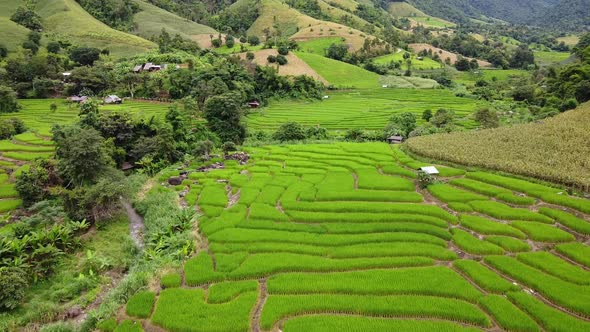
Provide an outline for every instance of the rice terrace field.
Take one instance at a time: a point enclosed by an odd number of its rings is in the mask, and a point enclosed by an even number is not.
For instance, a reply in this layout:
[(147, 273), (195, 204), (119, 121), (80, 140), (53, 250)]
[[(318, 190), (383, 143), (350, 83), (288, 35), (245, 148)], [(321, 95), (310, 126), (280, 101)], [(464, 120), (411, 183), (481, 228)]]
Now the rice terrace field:
[[(17, 135), (8, 140), (0, 140), (0, 214), (12, 211), (19, 207), (22, 203), (14, 187), (14, 181), (20, 172), (28, 168), (28, 162), (38, 158), (50, 158), (54, 153), (55, 148), (52, 139), (51, 129), (53, 125), (63, 125), (70, 124), (76, 121), (79, 110), (77, 105), (67, 103), (62, 99), (20, 100), (23, 109), (16, 113), (4, 113), (0, 115), (0, 119), (20, 118), (25, 124), (28, 131), (22, 134)], [(164, 104), (129, 101), (121, 105), (110, 105), (101, 107), (101, 111), (128, 111), (138, 117), (148, 117), (152, 116), (161, 117), (165, 114), (168, 105)], [(52, 103), (57, 104), (57, 109), (54, 113), (49, 109)]]
[[(189, 178), (179, 188), (165, 188), (157, 185), (150, 190), (189, 190), (183, 202), (200, 212), (198, 250), (181, 269), (162, 276), (160, 286), (133, 296), (126, 306), (124, 326), (158, 326), (170, 331), (468, 331), (588, 331), (590, 327), (590, 249), (588, 245), (590, 201), (571, 197), (556, 188), (490, 173), (440, 166), (440, 182), (425, 190), (416, 185), (416, 169), (427, 164), (412, 159), (397, 148), (381, 143), (338, 143), (327, 145), (291, 145), (248, 148), (251, 158), (245, 166), (228, 160), (225, 169), (200, 172), (188, 169)], [(174, 169), (161, 174), (161, 181), (181, 171)], [(542, 199), (560, 195), (561, 201), (550, 203)]]
[(295, 121), (303, 125), (310, 126), (320, 125), (330, 130), (344, 130), (350, 128), (360, 128), (381, 130), (394, 113), (402, 111), (415, 113), (417, 118), (420, 119), (422, 112), (427, 109), (435, 111), (440, 108), (453, 109), (459, 119), (457, 124), (470, 128), (475, 124), (470, 117), (471, 113), (485, 103), (471, 99), (457, 97), (451, 92), (438, 89), (428, 89), (424, 90), (412, 89), (378, 88), (380, 89), (364, 89), (344, 91), (336, 91), (329, 94), (329, 98), (321, 101), (282, 101), (278, 103), (272, 103), (259, 111), (251, 112), (248, 116), (248, 124), (250, 128), (258, 130), (268, 130), (275, 129), (284, 122)]

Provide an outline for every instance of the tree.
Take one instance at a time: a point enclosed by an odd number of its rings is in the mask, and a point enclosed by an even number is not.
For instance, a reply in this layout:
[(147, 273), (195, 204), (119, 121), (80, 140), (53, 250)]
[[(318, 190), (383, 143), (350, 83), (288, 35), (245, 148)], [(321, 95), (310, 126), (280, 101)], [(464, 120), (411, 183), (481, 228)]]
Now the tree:
[(47, 47), (48, 52), (56, 54), (60, 52), (61, 48), (61, 45), (57, 42), (56, 42), (53, 41), (48, 43), (46, 49)]
[(246, 55), (246, 59), (250, 61), (254, 60), (255, 58), (255, 57), (254, 53), (250, 52), (247, 52)]
[(226, 40), (225, 44), (227, 48), (233, 48), (235, 45), (235, 41), (234, 37), (228, 35), (227, 37), (226, 35)]
[(273, 135), (273, 139), (283, 142), (286, 141), (290, 141), (303, 140), (307, 138), (306, 133), (304, 129), (300, 124), (293, 122), (288, 122), (281, 125)]
[(37, 31), (42, 29), (41, 21), (40, 16), (30, 9), (24, 6), (19, 6), (16, 11), (11, 17), (10, 19), (20, 25), (27, 27), (28, 29)]
[(439, 128), (441, 128), (445, 126), (453, 123), (454, 119), (454, 112), (450, 110), (442, 109), (438, 109), (435, 114), (430, 121), (433, 125)]
[(515, 68), (525, 68), (530, 65), (534, 64), (534, 60), (535, 60), (533, 51), (529, 49), (528, 45), (522, 44), (515, 50), (513, 55), (509, 63), (510, 67)]
[(221, 140), (225, 142), (231, 141), (237, 144), (241, 144), (245, 138), (246, 134), (245, 126), (241, 122), (241, 108), (240, 106), (242, 101), (240, 95), (234, 92), (227, 93), (211, 97), (205, 102), (204, 111), (204, 115), (208, 122), (208, 126), (214, 133), (218, 135)]
[(288, 55), (289, 51), (289, 48), (286, 46), (280, 46), (278, 49), (278, 53), (281, 55), (285, 56)]
[(0, 85), (0, 113), (5, 113), (16, 112), (20, 110), (20, 105), (18, 104), (16, 92), (11, 88), (7, 86)]
[(387, 137), (394, 135), (401, 135), (408, 138), (409, 133), (416, 128), (416, 118), (414, 114), (409, 112), (405, 112), (400, 114), (394, 114), (390, 119), (388, 124), (385, 129), (384, 135)]
[(208, 160), (210, 159), (210, 155), (214, 147), (214, 143), (209, 140), (204, 140), (206, 141), (201, 141), (197, 142), (196, 147), (193, 152), (193, 155), (200, 156), (204, 157), (203, 158), (203, 159)]
[(260, 44), (260, 40), (259, 37), (251, 35), (253, 36), (247, 36), (248, 43), (253, 46), (259, 45)]
[(37, 53), (39, 49), (39, 45), (30, 40), (25, 40), (27, 41), (23, 42), (22, 47), (31, 51), (33, 55)]
[(471, 69), (471, 65), (469, 60), (465, 58), (461, 57), (456, 61), (455, 66), (458, 71), (468, 71)]
[(70, 54), (70, 59), (84, 66), (93, 66), (94, 62), (98, 60), (100, 56), (100, 50), (96, 48), (80, 47), (73, 50)]
[(8, 49), (5, 44), (1, 43), (0, 44), (0, 58), (3, 58), (7, 57), (8, 53)]
[(222, 40), (218, 38), (216, 39), (211, 40), (211, 43), (214, 48), (218, 48), (222, 46)]
[(16, 178), (15, 188), (19, 194), (23, 201), (23, 205), (27, 207), (50, 197), (50, 192), (48, 188), (50, 185), (59, 183), (59, 180), (55, 173), (55, 163), (50, 159), (48, 160), (38, 160), (31, 163), (29, 169), (22, 172)]
[(71, 184), (78, 186), (89, 183), (94, 183), (106, 169), (114, 163), (104, 149), (104, 138), (93, 128), (84, 128), (77, 126), (64, 127), (56, 126), (52, 129), (53, 135), (53, 139), (56, 144), (56, 157), (58, 162), (57, 167), (58, 171), (63, 178)]
[(431, 121), (430, 120), (433, 116), (432, 112), (429, 108), (422, 113), (422, 119), (426, 121), (427, 122)]
[(267, 58), (268, 63), (276, 63), (277, 61), (277, 57), (273, 55), (269, 55)]
[(334, 43), (329, 46), (326, 50), (326, 57), (341, 61), (345, 59), (348, 54), (348, 46), (345, 44), (336, 44)]
[(498, 114), (493, 110), (488, 109), (490, 108), (483, 108), (475, 112), (475, 119), (480, 123), (483, 128), (495, 128), (499, 126), (499, 119)]
[(361, 142), (365, 141), (366, 138), (363, 130), (359, 128), (355, 128), (351, 129), (346, 132), (344, 137), (346, 141)]
[(279, 65), (283, 66), (281, 65), (286, 65), (288, 62), (287, 58), (284, 56), (279, 54), (279, 55), (276, 56), (276, 61)]

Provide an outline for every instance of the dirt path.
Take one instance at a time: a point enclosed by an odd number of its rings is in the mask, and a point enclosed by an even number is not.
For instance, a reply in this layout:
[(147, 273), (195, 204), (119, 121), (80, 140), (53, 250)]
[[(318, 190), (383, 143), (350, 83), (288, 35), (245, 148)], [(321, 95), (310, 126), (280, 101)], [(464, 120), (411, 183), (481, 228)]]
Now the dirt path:
[(267, 287), (267, 278), (259, 279), (259, 293), (258, 302), (257, 302), (251, 318), (251, 331), (256, 332), (260, 332), (261, 330), (260, 322), (261, 314), (264, 305), (268, 296)]
[(144, 243), (143, 239), (145, 227), (144, 223), (144, 219), (138, 214), (128, 201), (122, 200), (122, 204), (126, 212), (129, 219), (130, 236), (133, 241), (138, 248), (143, 249), (144, 247)]

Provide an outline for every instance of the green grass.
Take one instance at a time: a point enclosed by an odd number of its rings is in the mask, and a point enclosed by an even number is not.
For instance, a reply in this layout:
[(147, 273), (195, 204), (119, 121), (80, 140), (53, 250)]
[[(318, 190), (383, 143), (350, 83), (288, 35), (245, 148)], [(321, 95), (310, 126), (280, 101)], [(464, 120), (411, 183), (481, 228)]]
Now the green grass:
[(94, 18), (73, 0), (42, 0), (37, 2), (36, 11), (43, 19), (43, 25), (46, 32), (57, 34), (77, 44), (92, 47), (96, 47), (101, 49), (108, 48), (113, 56), (132, 56), (156, 48), (156, 44), (136, 36), (112, 29)]
[(176, 272), (172, 272), (164, 275), (161, 278), (160, 285), (161, 283), (162, 288), (166, 289), (167, 288), (176, 288), (181, 286), (181, 282), (182, 282), (180, 274)]
[(536, 269), (518, 261), (514, 258), (502, 256), (489, 256), (485, 258), (485, 262), (502, 272), (532, 288), (535, 291), (540, 293), (548, 299), (553, 302), (577, 313), (584, 315), (590, 314), (590, 293), (587, 287), (573, 284), (562, 280), (556, 277), (544, 273)]
[(235, 298), (244, 293), (250, 292), (254, 292), (258, 290), (258, 283), (255, 281), (237, 281), (233, 282), (224, 282), (215, 284), (208, 288), (208, 302), (213, 303), (223, 303), (228, 302)]
[[(250, 128), (256, 130), (273, 130), (286, 122), (297, 122), (306, 126), (313, 126), (320, 125), (330, 130), (347, 130), (351, 128), (359, 128), (367, 130), (382, 130), (392, 115), (401, 112), (409, 112), (415, 114), (419, 120), (424, 109), (436, 110), (440, 108), (453, 109), (459, 119), (468, 119), (474, 110), (483, 107), (484, 103), (476, 100), (457, 97), (449, 90), (433, 89), (428, 90), (379, 88), (377, 89), (362, 89), (354, 91), (336, 91), (328, 93), (329, 98), (321, 101), (295, 101), (289, 100), (271, 101), (268, 107), (250, 113), (247, 117), (247, 122)], [(355, 78), (354, 82), (359, 82), (363, 78)], [(350, 78), (345, 78), (346, 82), (350, 83)]]
[(503, 188), (495, 186), (482, 182), (473, 180), (466, 178), (460, 178), (458, 179), (454, 179), (449, 182), (450, 184), (470, 190), (484, 195), (497, 198), (508, 203), (520, 205), (529, 205), (534, 204), (535, 200), (534, 198), (530, 197), (516, 195), (510, 190)]
[(305, 41), (299, 42), (298, 43), (300, 50), (307, 53), (311, 53), (324, 56), (326, 50), (333, 44), (342, 44), (343, 42), (341, 37), (326, 37), (324, 38), (318, 38)]
[(538, 252), (535, 252), (519, 254), (516, 256), (518, 260), (563, 280), (582, 285), (590, 285), (590, 272), (571, 264), (560, 258), (547, 252), (542, 251)]
[(515, 221), (511, 225), (519, 229), (528, 235), (529, 238), (535, 241), (546, 242), (565, 242), (574, 241), (575, 237), (571, 234), (560, 229), (554, 226), (535, 222)]
[(379, 87), (379, 75), (356, 66), (343, 62), (324, 57), (323, 55), (301, 52), (294, 52), (298, 57), (306, 63), (320, 75), (324, 78), (332, 85), (337, 87), (358, 88), (363, 89)]
[(485, 236), (485, 240), (489, 242), (497, 245), (510, 252), (517, 252), (530, 251), (532, 247), (527, 243), (523, 241), (511, 237), (505, 236)]
[(527, 313), (536, 320), (548, 331), (558, 331), (569, 332), (586, 331), (590, 329), (590, 322), (581, 320), (573, 317), (561, 311), (551, 307), (545, 304), (531, 295), (523, 292), (508, 292), (508, 298), (518, 306), (522, 310)]
[(139, 6), (140, 11), (134, 15), (133, 19), (135, 26), (133, 33), (147, 39), (154, 36), (159, 36), (163, 28), (173, 36), (178, 34), (185, 39), (190, 39), (192, 36), (202, 34), (218, 34), (213, 28), (182, 18), (174, 14), (146, 2), (137, 0), (133, 1)]
[(98, 323), (97, 326), (98, 330), (102, 332), (112, 332), (116, 329), (117, 325), (117, 322), (114, 317), (109, 319), (103, 320)]
[(487, 198), (483, 196), (459, 189), (449, 185), (445, 184), (436, 184), (428, 186), (428, 191), (435, 197), (444, 202), (449, 203), (454, 202), (467, 203), (472, 201), (483, 200), (487, 200)]
[[(0, 17), (0, 31), (2, 31), (2, 43), (8, 48), (9, 52), (15, 52), (27, 38), (27, 36), (30, 31), (25, 27), (17, 24), (9, 19), (9, 17)], [(14, 11), (14, 10), (9, 13), (1, 10), (1, 12), (6, 13), (10, 16)], [(11, 2), (9, 1), (3, 1), (6, 2)]]
[(460, 248), (464, 250), (469, 253), (479, 255), (485, 255), (502, 254), (505, 252), (502, 248), (495, 245), (491, 243), (480, 240), (469, 233), (460, 229), (453, 229), (453, 242)]
[[(415, 54), (411, 53), (410, 62), (411, 60), (411, 68), (415, 70), (426, 70), (439, 69), (444, 65), (427, 57), (423, 57), (423, 60), (418, 60)], [(406, 61), (403, 56), (407, 52), (405, 51), (399, 52), (381, 56), (374, 59), (374, 63), (379, 64), (386, 65), (392, 62), (397, 63), (401, 63), (401, 68), (406, 69), (407, 67)]]
[(155, 300), (155, 296), (154, 292), (148, 291), (141, 291), (131, 297), (128, 301), (126, 307), (126, 313), (130, 316), (141, 318), (147, 318), (150, 316)]
[(504, 297), (496, 295), (489, 295), (482, 299), (480, 302), (484, 309), (492, 315), (501, 327), (507, 331), (528, 332), (533, 332), (540, 331), (540, 329), (534, 320)]
[(262, 328), (269, 330), (282, 318), (294, 315), (316, 313), (334, 313), (353, 314), (369, 316), (388, 317), (436, 318), (461, 322), (467, 322), (482, 327), (488, 327), (490, 323), (489, 318), (474, 305), (459, 300), (420, 296), (387, 296), (329, 295), (324, 294), (320, 295), (272, 295), (268, 297), (262, 312), (261, 321)]
[(535, 61), (543, 66), (548, 65), (560, 63), (566, 60), (572, 56), (569, 52), (543, 51), (534, 51)]
[[(449, 268), (437, 266), (439, 267), (423, 267), (392, 270), (359, 271), (343, 272), (334, 272), (325, 274), (305, 273), (293, 273), (283, 274), (271, 277), (268, 282), (268, 290), (270, 294), (307, 294), (311, 293), (336, 294), (407, 295), (424, 295), (456, 298), (474, 302), (482, 295), (458, 274)], [(439, 287), (440, 283), (445, 283), (445, 287)]]
[(419, 25), (420, 24), (424, 25), (425, 26), (439, 28), (446, 28), (453, 27), (456, 25), (455, 24), (435, 17), (427, 16), (417, 16), (415, 17), (411, 17), (411, 19), (417, 21)]
[(348, 331), (371, 331), (375, 332), (398, 331), (429, 332), (433, 331), (442, 332), (455, 332), (468, 331), (472, 332), (479, 331), (478, 329), (467, 327), (454, 323), (442, 321), (413, 320), (409, 319), (400, 320), (379, 318), (352, 316), (345, 316), (316, 315), (312, 316), (304, 316), (287, 319), (281, 331), (290, 332), (304, 331), (309, 332)]
[(138, 322), (130, 320), (123, 320), (114, 330), (114, 332), (142, 332), (144, 331), (140, 322)]
[(466, 227), (481, 234), (488, 235), (501, 235), (510, 236), (522, 239), (526, 239), (526, 235), (521, 231), (509, 225), (498, 222), (492, 221), (488, 219), (482, 217), (470, 215), (461, 215), (460, 217), (461, 225)]
[(479, 286), (488, 292), (499, 293), (504, 293), (513, 290), (518, 290), (517, 286), (499, 276), (494, 272), (477, 262), (472, 260), (457, 260), (453, 262), (453, 266), (469, 277), (471, 279)]
[(0, 200), (0, 213), (11, 211), (21, 206), (22, 204), (22, 200), (18, 199), (4, 199)]
[(527, 220), (536, 221), (544, 223), (553, 223), (553, 220), (544, 215), (533, 212), (527, 209), (517, 208), (513, 208), (507, 205), (493, 201), (473, 201), (469, 203), (474, 210), (498, 219), (507, 220)]
[(590, 235), (590, 223), (571, 214), (566, 212), (554, 209), (544, 207), (540, 207), (539, 212), (557, 220), (558, 222), (571, 229), (582, 234)]
[(196, 328), (206, 331), (247, 331), (249, 327), (249, 318), (250, 312), (256, 301), (257, 295), (255, 292), (244, 293), (231, 301), (219, 304), (210, 304), (205, 301), (205, 291), (201, 289), (185, 289), (176, 288), (163, 290), (160, 294), (152, 319), (153, 323), (167, 330), (176, 331), (191, 331)]
[(574, 261), (584, 265), (590, 269), (590, 247), (586, 245), (579, 243), (569, 243), (565, 244), (557, 245), (556, 248), (557, 252), (573, 260)]

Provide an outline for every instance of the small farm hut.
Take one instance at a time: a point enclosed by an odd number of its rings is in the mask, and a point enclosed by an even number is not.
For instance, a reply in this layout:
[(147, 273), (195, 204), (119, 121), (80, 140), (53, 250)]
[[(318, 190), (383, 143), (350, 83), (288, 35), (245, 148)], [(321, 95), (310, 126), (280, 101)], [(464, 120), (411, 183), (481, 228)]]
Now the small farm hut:
[(104, 100), (105, 103), (108, 104), (122, 104), (122, 99), (115, 95), (108, 95)]
[(248, 103), (248, 106), (251, 108), (256, 108), (260, 107), (260, 103), (257, 101), (252, 101)]
[(390, 144), (399, 144), (403, 143), (404, 138), (402, 137), (404, 136), (395, 135), (387, 138), (387, 142)]
[(420, 170), (429, 175), (438, 175), (439, 173), (438, 169), (436, 167), (432, 166), (427, 166), (425, 167), (421, 167)]

